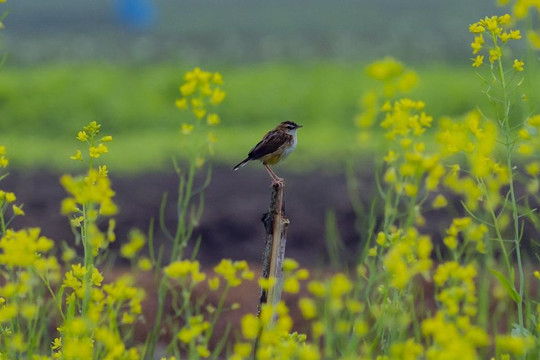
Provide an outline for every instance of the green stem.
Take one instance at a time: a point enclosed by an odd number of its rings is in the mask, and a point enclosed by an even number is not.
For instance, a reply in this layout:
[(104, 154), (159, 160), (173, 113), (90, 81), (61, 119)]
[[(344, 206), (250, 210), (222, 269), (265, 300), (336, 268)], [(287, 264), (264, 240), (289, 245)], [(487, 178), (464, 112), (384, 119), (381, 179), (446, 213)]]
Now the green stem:
[[(508, 170), (510, 173), (509, 190), (511, 199), (514, 233), (514, 239), (517, 262), (518, 262), (519, 281), (518, 290), (520, 296), (517, 302), (518, 316), (518, 321), (521, 328), (524, 326), (523, 311), (524, 276), (520, 245), (519, 215), (515, 193), (514, 185), (513, 166), (512, 161), (513, 141), (510, 140), (510, 134), (511, 130), (509, 122), (509, 113), (510, 105), (508, 101), (508, 97), (503, 67), (501, 58), (499, 56), (498, 63), (498, 69), (499, 77), (503, 93), (503, 117), (502, 117), (505, 133), (506, 161)], [(497, 39), (495, 35), (493, 35), (494, 43), (497, 47)]]
[[(188, 239), (185, 236), (186, 232), (187, 214), (187, 210), (191, 199), (191, 195), (196, 168), (195, 161), (191, 161), (187, 178), (187, 182), (180, 181), (179, 186), (179, 193), (177, 203), (177, 227), (173, 241), (173, 246), (169, 261), (172, 262), (180, 258), (183, 250)], [(165, 300), (168, 290), (168, 283), (166, 278), (162, 276), (158, 291), (158, 307), (153, 328), (146, 342), (143, 358), (148, 360), (153, 359), (153, 356), (161, 328)]]
[(91, 281), (94, 265), (94, 259), (92, 246), (91, 241), (88, 236), (88, 227), (91, 225), (88, 216), (87, 206), (92, 206), (90, 205), (83, 205), (83, 220), (81, 230), (81, 235), (84, 251), (84, 266), (86, 270), (84, 277), (83, 285), (85, 289), (82, 306), (82, 315), (85, 316), (88, 311), (91, 294)]
[(0, 224), (2, 232), (1, 235), (3, 236), (6, 232), (6, 225), (4, 217), (4, 205), (3, 203), (1, 207), (0, 205)]

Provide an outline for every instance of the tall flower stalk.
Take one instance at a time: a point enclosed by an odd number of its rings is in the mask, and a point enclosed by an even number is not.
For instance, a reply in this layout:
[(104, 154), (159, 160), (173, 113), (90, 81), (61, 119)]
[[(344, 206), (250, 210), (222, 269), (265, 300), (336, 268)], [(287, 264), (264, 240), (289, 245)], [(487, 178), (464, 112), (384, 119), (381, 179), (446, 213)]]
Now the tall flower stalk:
[[(524, 62), (515, 58), (511, 67), (505, 63), (505, 46), (509, 41), (522, 39), (520, 31), (508, 29), (511, 19), (510, 15), (487, 17), (469, 26), (469, 31), (475, 35), (474, 40), (471, 46), (476, 57), (473, 61), (473, 67), (480, 68), (483, 64), (484, 55), (479, 53), (487, 53), (489, 60), (489, 71), (491, 80), (485, 79), (486, 93), (490, 101), (494, 106), (496, 119), (502, 138), (500, 142), (504, 147), (506, 169), (508, 173), (508, 196), (504, 198), (503, 210), (506, 206), (507, 201), (510, 208), (512, 220), (512, 239), (519, 277), (516, 286), (514, 279), (514, 270), (510, 263), (510, 254), (506, 249), (502, 236), (502, 231), (497, 220), (493, 222), (495, 230), (500, 243), (509, 278), (508, 282), (511, 286), (512, 298), (516, 303), (518, 315), (518, 323), (521, 329), (524, 329), (524, 313), (523, 315), (525, 277), (524, 275), (521, 244), (521, 231), (522, 225), (520, 219), (524, 214), (520, 213), (518, 201), (516, 194), (516, 177), (514, 159), (516, 148), (520, 142), (519, 130), (524, 130), (525, 121), (512, 121), (510, 116), (513, 104), (510, 98), (513, 92), (520, 84), (521, 80), (512, 82), (506, 78), (509, 73), (516, 75), (524, 70)], [(488, 45), (484, 37), (488, 37)], [(493, 215), (495, 209), (490, 209)]]

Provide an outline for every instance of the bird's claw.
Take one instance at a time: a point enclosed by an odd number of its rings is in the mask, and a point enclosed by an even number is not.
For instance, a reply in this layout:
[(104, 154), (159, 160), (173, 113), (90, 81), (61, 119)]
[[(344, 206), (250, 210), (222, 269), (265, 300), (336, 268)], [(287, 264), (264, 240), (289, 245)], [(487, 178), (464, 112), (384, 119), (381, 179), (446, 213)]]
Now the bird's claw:
[(282, 178), (276, 177), (278, 178), (273, 178), (272, 181), (271, 188), (277, 185), (279, 187), (284, 187), (284, 179)]

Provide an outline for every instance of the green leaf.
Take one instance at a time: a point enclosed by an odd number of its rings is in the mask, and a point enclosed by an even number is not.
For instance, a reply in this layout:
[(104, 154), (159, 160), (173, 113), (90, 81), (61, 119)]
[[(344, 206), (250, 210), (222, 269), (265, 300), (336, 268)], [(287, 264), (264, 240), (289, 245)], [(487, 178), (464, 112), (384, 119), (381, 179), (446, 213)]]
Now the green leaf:
[(518, 304), (521, 300), (520, 296), (514, 287), (503, 274), (494, 269), (490, 269), (490, 272), (497, 278), (512, 300), (514, 300)]

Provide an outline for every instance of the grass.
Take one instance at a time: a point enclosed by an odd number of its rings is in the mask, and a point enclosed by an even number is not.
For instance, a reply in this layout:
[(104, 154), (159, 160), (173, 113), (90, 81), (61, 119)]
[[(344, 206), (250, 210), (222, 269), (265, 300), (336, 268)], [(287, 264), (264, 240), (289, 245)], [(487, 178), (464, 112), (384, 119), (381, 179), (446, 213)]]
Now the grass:
[[(7, 146), (13, 166), (20, 168), (41, 167), (52, 167), (60, 170), (70, 168), (73, 162), (64, 156), (50, 155), (73, 153), (78, 145), (73, 137), (76, 130), (89, 121), (96, 120), (103, 124), (103, 131), (114, 136), (109, 159), (110, 167), (119, 172), (136, 172), (169, 168), (171, 156), (178, 154), (182, 138), (177, 129), (187, 115), (173, 107), (183, 75), (189, 67), (184, 64), (163, 64), (140, 66), (115, 66), (103, 63), (84, 64), (44, 65), (30, 68), (5, 67), (0, 73), (0, 112), (4, 115), (0, 127), (0, 141)], [(372, 87), (373, 83), (365, 76), (362, 64), (332, 61), (303, 64), (273, 62), (234, 67), (213, 66), (223, 73), (227, 98), (220, 108), (223, 124), (216, 130), (219, 141), (216, 147), (215, 160), (228, 165), (240, 160), (263, 135), (280, 121), (293, 120), (305, 126), (300, 132), (300, 145), (295, 153), (295, 167), (305, 169), (315, 164), (334, 163), (336, 159), (347, 155), (356, 142), (356, 130), (352, 121), (358, 110), (358, 100), (364, 89)], [(437, 119), (444, 115), (458, 116), (476, 107), (487, 108), (487, 101), (481, 92), (481, 86), (468, 65), (463, 67), (440, 65), (425, 66), (417, 69), (421, 80), (419, 86), (410, 96), (426, 101), (428, 112)], [(374, 151), (385, 147), (382, 137), (367, 145)]]

